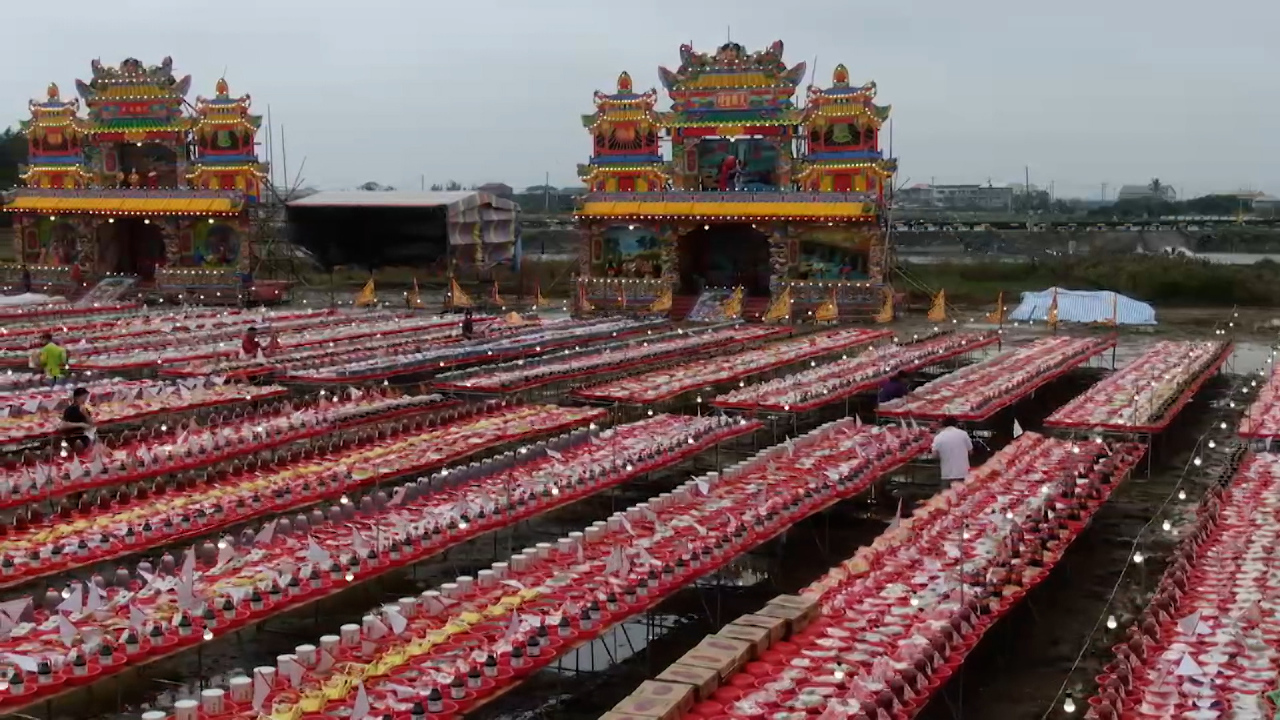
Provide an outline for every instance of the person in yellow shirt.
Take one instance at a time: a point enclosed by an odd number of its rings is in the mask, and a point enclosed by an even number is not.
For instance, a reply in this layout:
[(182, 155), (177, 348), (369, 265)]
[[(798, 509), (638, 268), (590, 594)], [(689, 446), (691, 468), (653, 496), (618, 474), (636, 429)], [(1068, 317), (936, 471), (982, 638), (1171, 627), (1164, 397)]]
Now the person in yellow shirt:
[(55, 343), (51, 333), (46, 332), (41, 335), (43, 345), (38, 352), (37, 357), (38, 366), (44, 373), (51, 385), (55, 385), (64, 377), (67, 367), (67, 351), (61, 346)]

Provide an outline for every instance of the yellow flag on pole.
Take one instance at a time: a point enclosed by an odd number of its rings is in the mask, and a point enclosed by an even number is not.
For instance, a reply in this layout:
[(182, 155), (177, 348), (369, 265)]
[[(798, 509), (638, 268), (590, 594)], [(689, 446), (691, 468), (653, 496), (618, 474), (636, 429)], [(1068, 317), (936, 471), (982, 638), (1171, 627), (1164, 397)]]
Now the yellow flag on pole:
[(360, 292), (355, 301), (355, 306), (360, 307), (367, 307), (375, 304), (377, 300), (376, 296), (374, 279), (371, 276)]
[(649, 308), (650, 312), (657, 313), (670, 312), (673, 302), (673, 297), (672, 290), (670, 285), (666, 285), (656, 298)]
[(541, 294), (539, 284), (535, 284), (535, 295), (533, 309), (538, 309), (547, 306), (547, 301)]
[(993, 324), (1002, 325), (1005, 319), (1004, 294), (1002, 290), (998, 295), (997, 303), (995, 310), (987, 314), (986, 321)]
[(408, 296), (407, 301), (408, 306), (413, 309), (421, 309), (425, 307), (420, 294), (418, 283), (415, 276), (413, 280), (413, 286), (411, 291)]
[(1118, 294), (1112, 291), (1112, 299), (1111, 316), (1109, 320), (1104, 323), (1106, 325), (1110, 327), (1118, 327)]
[(449, 305), (456, 308), (468, 308), (473, 306), (473, 301), (469, 296), (461, 287), (455, 278), (450, 278)]
[(892, 322), (894, 318), (894, 302), (892, 290), (886, 287), (884, 290), (884, 299), (883, 304), (880, 310), (874, 318), (874, 321), (882, 324)]
[(936, 323), (943, 322), (947, 319), (945, 293), (945, 289), (940, 289), (938, 293), (934, 296), (930, 309), (927, 315), (928, 320)]
[(1058, 293), (1056, 287), (1053, 292), (1052, 299), (1047, 311), (1046, 316), (1047, 323), (1050, 328), (1056, 329), (1059, 323), (1059, 316)]
[(776, 296), (761, 319), (765, 322), (771, 322), (789, 319), (791, 314), (791, 309), (792, 299), (790, 286), (788, 286)]

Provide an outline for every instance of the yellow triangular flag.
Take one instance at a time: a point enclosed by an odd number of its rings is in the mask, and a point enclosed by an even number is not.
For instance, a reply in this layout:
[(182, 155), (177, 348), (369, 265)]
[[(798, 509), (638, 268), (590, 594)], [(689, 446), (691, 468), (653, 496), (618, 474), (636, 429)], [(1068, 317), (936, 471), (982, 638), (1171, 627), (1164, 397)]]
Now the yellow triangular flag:
[(474, 306), (472, 300), (466, 292), (461, 287), (455, 278), (451, 278), (449, 296), (448, 300), (451, 307), (457, 307), (466, 308)]
[(494, 304), (500, 306), (505, 304), (500, 294), (497, 280), (495, 279), (492, 284), (491, 299)]
[(946, 310), (945, 289), (940, 289), (933, 299), (930, 309), (927, 315), (927, 319), (932, 322), (944, 322), (947, 318)]
[(1118, 327), (1118, 294), (1112, 291), (1112, 301), (1111, 316), (1109, 320), (1103, 323), (1110, 327)]
[(743, 298), (744, 290), (742, 286), (738, 286), (731, 295), (722, 305), (722, 313), (726, 319), (735, 319), (741, 316), (743, 308)]
[(425, 307), (421, 298), (419, 287), (415, 276), (413, 280), (413, 286), (412, 290), (408, 296), (407, 302), (409, 307), (415, 309), (421, 309)]
[(874, 318), (874, 321), (878, 323), (888, 323), (893, 321), (894, 317), (894, 303), (893, 294), (891, 288), (884, 288), (884, 302), (881, 309)]
[(1056, 329), (1059, 323), (1058, 293), (1056, 288), (1054, 288), (1052, 299), (1046, 314), (1046, 319), (1050, 328)]
[(365, 307), (373, 305), (377, 302), (374, 279), (371, 277), (367, 282), (357, 297), (354, 303), (356, 307)]
[(649, 307), (649, 311), (655, 313), (662, 313), (670, 311), (673, 303), (673, 296), (671, 287), (667, 284)]
[(838, 320), (839, 311), (834, 287), (830, 297), (819, 306), (815, 312), (815, 320), (821, 322), (826, 322)]
[(998, 296), (996, 309), (986, 315), (986, 321), (995, 324), (1002, 325), (1005, 319), (1004, 294), (1002, 290)]
[(792, 299), (790, 286), (787, 286), (772, 302), (762, 318), (763, 322), (770, 322), (789, 319), (791, 314), (791, 307)]

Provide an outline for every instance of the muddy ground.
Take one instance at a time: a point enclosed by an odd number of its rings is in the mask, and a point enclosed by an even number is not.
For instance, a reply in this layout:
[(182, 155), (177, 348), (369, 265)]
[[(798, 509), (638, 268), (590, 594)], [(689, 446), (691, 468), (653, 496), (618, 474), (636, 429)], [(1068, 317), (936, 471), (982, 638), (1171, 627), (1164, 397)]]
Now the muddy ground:
[[(1156, 444), (1149, 475), (1126, 481), (1075, 543), (1051, 577), (986, 637), (954, 680), (921, 717), (929, 719), (1014, 720), (1061, 717), (1059, 690), (1065, 686), (1082, 706), (1093, 677), (1110, 658), (1109, 648), (1142, 606), (1174, 541), (1179, 524), (1193, 512), (1196, 500), (1230, 459), (1230, 434), (1248, 399), (1248, 374), (1264, 369), (1273, 332), (1252, 327), (1260, 318), (1237, 318), (1238, 349), (1226, 373), (1207, 385)], [(720, 576), (678, 593), (648, 617), (638, 619), (527, 681), (521, 688), (471, 715), (490, 720), (526, 718), (594, 719), (723, 623), (754, 609), (774, 595), (799, 590), (884, 530), (899, 493), (910, 499), (924, 494), (919, 486), (894, 484), (875, 495), (851, 500), (793, 527), (782, 537), (745, 556)], [(691, 463), (581, 502), (505, 533), (482, 538), (413, 569), (357, 586), (345, 594), (159, 664), (128, 673), (124, 681), (75, 696), (33, 714), (46, 718), (136, 718), (143, 709), (171, 706), (173, 700), (194, 695), (201, 684), (224, 686), (226, 677), (274, 661), (275, 657), (359, 617), (368, 609), (473, 571), (532, 543), (561, 536), (666, 489), (696, 472), (715, 468), (716, 456), (710, 453)], [(1154, 332), (1126, 334), (1114, 360), (1123, 364), (1156, 339), (1208, 337), (1229, 312), (1190, 313)], [(1086, 387), (1099, 369), (1070, 375), (1019, 406), (1018, 421), (1031, 430), (1053, 409)], [(719, 456), (721, 464), (751, 454), (754, 443), (742, 442)], [(1132, 564), (1132, 547), (1141, 532), (1142, 565)], [(901, 323), (902, 334), (922, 331), (925, 323)], [(1010, 341), (1028, 336), (1027, 328), (1007, 328)], [(1118, 629), (1106, 629), (1105, 616), (1116, 615)], [(1189, 463), (1194, 455), (1204, 456), (1200, 468)], [(1165, 518), (1172, 522), (1172, 531), (1161, 529)], [(763, 433), (757, 441), (770, 443), (771, 434)], [(1204, 443), (1211, 437), (1217, 446), (1211, 451)], [(1012, 414), (999, 421), (1011, 425)]]

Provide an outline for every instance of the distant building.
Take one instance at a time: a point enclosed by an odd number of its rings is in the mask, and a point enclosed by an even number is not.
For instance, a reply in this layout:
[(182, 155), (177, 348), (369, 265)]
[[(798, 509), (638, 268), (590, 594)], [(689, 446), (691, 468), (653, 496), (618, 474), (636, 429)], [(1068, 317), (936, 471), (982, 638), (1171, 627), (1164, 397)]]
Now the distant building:
[(905, 207), (986, 210), (1008, 209), (1011, 205), (1014, 193), (1012, 187), (1001, 185), (939, 185), (920, 184), (898, 191), (895, 201)]
[(1254, 212), (1269, 216), (1274, 216), (1280, 213), (1280, 198), (1273, 196), (1262, 194), (1252, 200), (1251, 206)]
[(485, 192), (503, 199), (509, 200), (513, 198), (514, 194), (513, 188), (505, 183), (496, 182), (494, 183), (486, 183), (478, 186), (477, 190), (481, 192)]
[(1172, 186), (1162, 185), (1155, 189), (1148, 185), (1123, 185), (1116, 196), (1117, 203), (1128, 200), (1160, 200), (1173, 203), (1176, 199), (1176, 192)]

